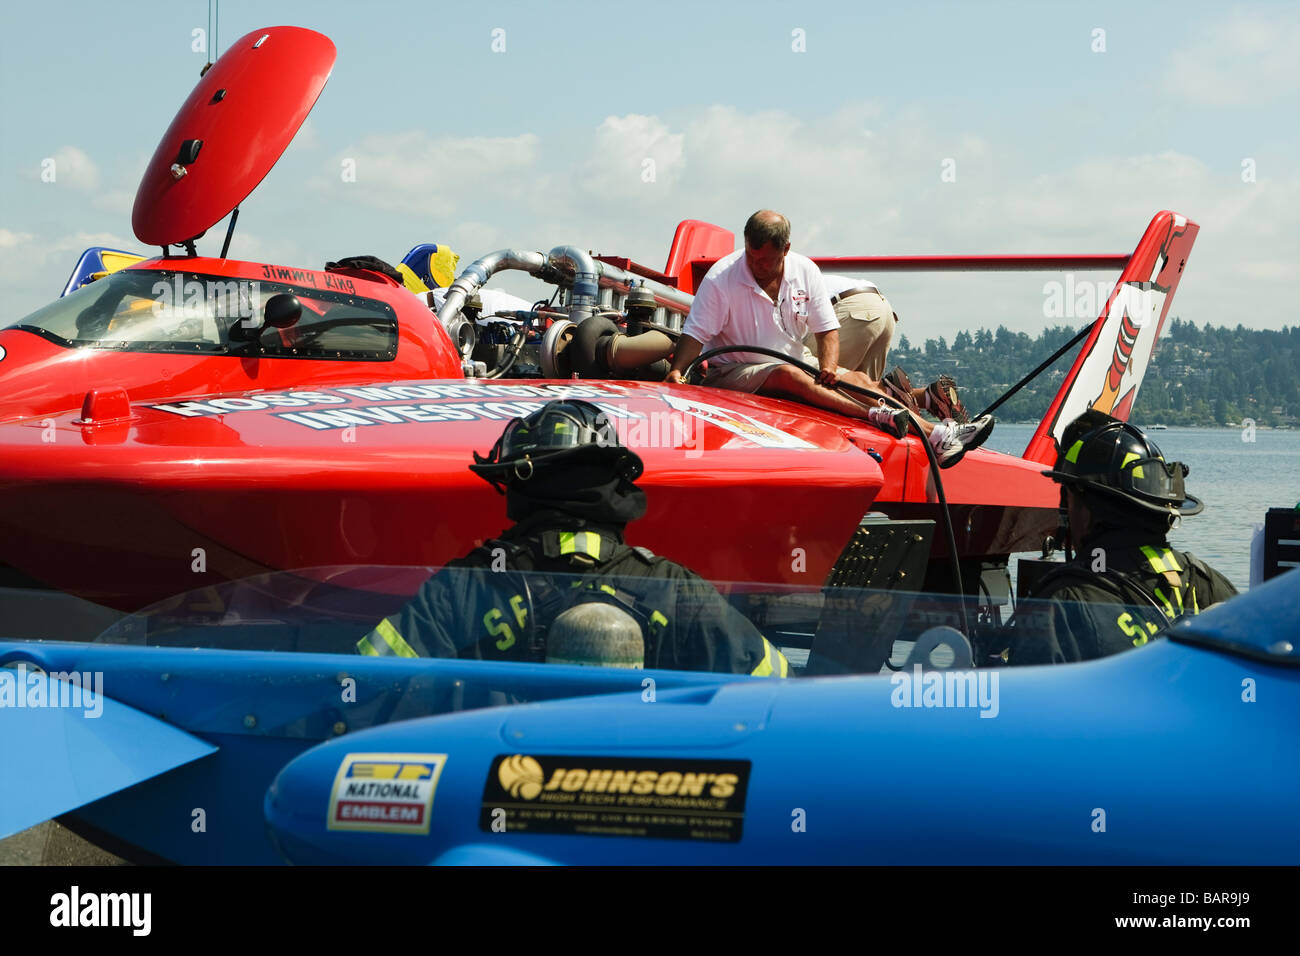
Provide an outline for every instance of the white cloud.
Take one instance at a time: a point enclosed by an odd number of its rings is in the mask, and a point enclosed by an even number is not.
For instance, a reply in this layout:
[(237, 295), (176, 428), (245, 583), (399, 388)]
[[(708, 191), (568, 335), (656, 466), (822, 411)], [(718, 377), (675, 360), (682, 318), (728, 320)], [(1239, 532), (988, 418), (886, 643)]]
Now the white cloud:
[(95, 164), (84, 151), (74, 146), (62, 146), (55, 150), (51, 156), (43, 157), (39, 168), (32, 173), (33, 178), (38, 178), (52, 186), (65, 186), (84, 192), (90, 192), (98, 187), (100, 179), (99, 171)]
[[(1300, 257), (1300, 176), (1274, 157), (1260, 157), (1257, 183), (1242, 183), (1237, 167), (1215, 168), (1199, 157), (1176, 151), (1124, 153), (1124, 142), (1101, 142), (1072, 160), (1046, 166), (1032, 143), (1038, 117), (1024, 116), (1025, 139), (1010, 140), (933, 120), (919, 106), (885, 110), (876, 102), (847, 104), (829, 114), (715, 106), (685, 114), (606, 116), (583, 132), (553, 139), (527, 133), (511, 137), (442, 137), (419, 130), (367, 137), (335, 157), (356, 160), (356, 183), (346, 183), (333, 171), (306, 184), (328, 200), (311, 231), (294, 230), (292, 214), (266, 215), (259, 236), (237, 230), (231, 254), (241, 259), (318, 266), (328, 259), (365, 250), (395, 260), (416, 241), (449, 242), (466, 261), (503, 247), (545, 250), (565, 242), (661, 268), (677, 221), (688, 218), (711, 220), (739, 234), (746, 216), (759, 207), (777, 208), (792, 218), (795, 250), (817, 255), (1000, 252), (1130, 252), (1155, 211), (1174, 208), (1203, 226), (1173, 311), (1192, 321), (1273, 326), (1295, 322), (1285, 306), (1292, 292), (1285, 264)], [(916, 341), (980, 324), (1033, 332), (1042, 326), (1042, 273), (1005, 278), (892, 273), (877, 275)], [(0, 231), (0, 267), (10, 299), (27, 286), (43, 300), (64, 280), (74, 258), (67, 239), (33, 252), (40, 237)], [(266, 199), (302, 203), (301, 188), (291, 182)], [(956, 160), (957, 182), (941, 182), (941, 160)], [(92, 203), (125, 209), (125, 197), (106, 192)], [(656, 158), (655, 182), (641, 181), (641, 160)], [(379, 212), (335, 211), (346, 198)], [(94, 245), (86, 233), (70, 245)]]
[(683, 177), (683, 134), (672, 132), (660, 118), (634, 114), (607, 117), (596, 130), (593, 147), (588, 151), (588, 159), (579, 172), (582, 187), (589, 195), (602, 200), (657, 200), (665, 187), (670, 187)]
[(138, 252), (138, 243), (115, 234), (104, 232), (75, 232), (47, 242), (30, 233), (15, 233), (0, 228), (0, 285), (5, 291), (5, 309), (0, 315), (0, 326), (58, 298), (81, 253), (91, 247), (102, 246)]
[(30, 233), (18, 233), (4, 228), (0, 228), (0, 249), (8, 249), (24, 245), (31, 242), (34, 236)]
[[(917, 113), (904, 110), (889, 118), (849, 108), (823, 117), (715, 106), (685, 124), (682, 150), (687, 174), (664, 188), (664, 209), (676, 218), (703, 218), (739, 232), (747, 214), (766, 205), (791, 216), (796, 251), (819, 255), (993, 252), (1131, 252), (1153, 214), (1166, 207), (1189, 216), (1203, 227), (1173, 312), (1200, 321), (1277, 325), (1294, 321), (1282, 305), (1289, 296), (1288, 282), (1275, 265), (1300, 248), (1300, 176), (1242, 183), (1236, 171), (1212, 169), (1200, 159), (1173, 151), (1132, 155), (1101, 151), (1050, 171), (1025, 175), (1026, 160), (1021, 144), (995, 142), (961, 130), (941, 130)], [(1003, 325), (1033, 333), (1043, 326), (1041, 273), (988, 276), (889, 273), (875, 276), (886, 290), (897, 289), (894, 306), (912, 319), (907, 332), (912, 339), (951, 335), (969, 325)], [(647, 235), (643, 218), (631, 223), (623, 215), (616, 220), (606, 250), (640, 250), (641, 261), (659, 266), (670, 234)], [(947, 156), (956, 159), (957, 182), (942, 183), (939, 163)]]
[[(1292, 291), (1275, 265), (1300, 253), (1300, 175), (1262, 164), (1258, 183), (1243, 183), (1236, 169), (1214, 169), (1198, 158), (1174, 151), (1124, 155), (1121, 146), (1102, 146), (1077, 160), (1040, 173), (1020, 142), (1003, 142), (933, 123), (919, 110), (904, 109), (885, 117), (875, 104), (853, 104), (824, 116), (714, 106), (686, 119), (678, 129), (661, 116), (608, 117), (592, 131), (590, 143), (607, 146), (609, 160), (589, 163), (585, 180), (564, 175), (544, 143), (524, 202), (480, 211), (478, 219), (499, 223), (488, 246), (462, 248), (468, 256), (534, 238), (538, 249), (565, 241), (661, 266), (677, 220), (703, 218), (739, 233), (747, 215), (761, 206), (779, 209), (793, 220), (795, 250), (818, 255), (1000, 252), (1131, 252), (1154, 213), (1167, 207), (1188, 216), (1203, 227), (1173, 312), (1194, 320), (1275, 326), (1294, 321), (1283, 305)], [(987, 276), (888, 273), (876, 277), (885, 289), (898, 289), (894, 306), (910, 317), (908, 336), (924, 339), (978, 324), (1034, 332), (1043, 326), (1042, 273)], [(620, 141), (664, 144), (679, 152), (681, 173), (645, 185), (636, 177), (614, 178), (643, 153), (638, 146), (615, 148)], [(956, 160), (957, 182), (941, 182), (941, 160)], [(655, 197), (649, 205), (629, 201), (642, 186)], [(462, 183), (468, 189), (484, 189), (481, 177)]]
[[(493, 189), (495, 198), (523, 190), (521, 181), (536, 162), (538, 137), (529, 133), (514, 137), (437, 137), (419, 129), (400, 133), (369, 136), (342, 152), (335, 158), (331, 175), (313, 180), (313, 186), (342, 198), (354, 198), (379, 208), (446, 216), (474, 206), (476, 187)], [(356, 181), (348, 181), (354, 172)]]
[(297, 132), (292, 142), (295, 149), (304, 151), (318, 148), (321, 143), (316, 127), (310, 118), (307, 118)]
[(1170, 55), (1162, 71), (1164, 90), (1175, 97), (1208, 106), (1259, 105), (1300, 93), (1300, 61), (1296, 58), (1300, 43), (1300, 18), (1295, 9), (1283, 9), (1255, 14), (1236, 10), (1224, 18), (1203, 25), (1193, 36), (1187, 47)]
[(95, 207), (119, 214), (126, 220), (133, 210), (135, 195), (133, 191), (119, 189), (103, 190), (90, 200)]

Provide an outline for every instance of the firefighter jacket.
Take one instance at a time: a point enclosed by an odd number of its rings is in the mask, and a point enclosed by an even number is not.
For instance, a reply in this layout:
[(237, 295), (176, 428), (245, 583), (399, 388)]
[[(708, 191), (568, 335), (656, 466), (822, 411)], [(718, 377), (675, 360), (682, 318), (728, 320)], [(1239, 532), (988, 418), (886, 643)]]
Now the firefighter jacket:
[(544, 512), (521, 522), (433, 576), (401, 612), (383, 621), (357, 645), (361, 654), (450, 657), (511, 661), (545, 661), (545, 627), (564, 609), (585, 599), (611, 597), (620, 605), (631, 610), (642, 625), (646, 667), (786, 677), (790, 673), (788, 659), (704, 579), (672, 561), (624, 544), (621, 526), (600, 524), (554, 512)]
[(1050, 602), (1045, 604), (1022, 603), (1015, 616), (1015, 637), (1008, 656), (1011, 664), (1041, 664), (1083, 660), (1109, 655), (1145, 643), (1183, 615), (1196, 614), (1238, 593), (1224, 576), (1190, 554), (1172, 550), (1163, 538), (1152, 542), (1151, 535), (1132, 530), (1109, 529), (1086, 540), (1076, 559), (1047, 574), (1028, 597)]

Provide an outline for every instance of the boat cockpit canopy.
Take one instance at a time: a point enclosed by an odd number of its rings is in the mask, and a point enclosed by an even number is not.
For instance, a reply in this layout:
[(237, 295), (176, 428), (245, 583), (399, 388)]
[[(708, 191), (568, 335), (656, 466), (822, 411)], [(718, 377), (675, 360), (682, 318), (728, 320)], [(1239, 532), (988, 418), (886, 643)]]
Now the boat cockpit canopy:
[(396, 358), (398, 321), (392, 307), (382, 301), (340, 291), (168, 269), (128, 269), (109, 275), (51, 303), (7, 327), (32, 332), (62, 347), (191, 354), (386, 361)]

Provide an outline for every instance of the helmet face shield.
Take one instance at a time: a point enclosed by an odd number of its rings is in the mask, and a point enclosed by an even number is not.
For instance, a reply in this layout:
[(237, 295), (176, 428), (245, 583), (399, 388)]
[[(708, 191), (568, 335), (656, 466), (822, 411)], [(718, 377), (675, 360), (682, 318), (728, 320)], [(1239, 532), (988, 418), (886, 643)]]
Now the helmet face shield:
[(643, 472), (643, 464), (638, 455), (621, 445), (616, 429), (604, 411), (589, 402), (568, 399), (549, 402), (526, 417), (511, 419), (487, 458), (474, 453), (475, 463), (470, 468), (503, 493), (508, 480), (526, 481), (532, 478), (535, 467), (550, 468), (566, 460), (576, 464), (581, 461), (607, 461), (613, 473), (634, 482)]
[(1062, 483), (1097, 490), (1121, 497), (1136, 506), (1163, 514), (1187, 516), (1201, 513), (1203, 503), (1186, 493), (1184, 480), (1190, 469), (1183, 463), (1166, 461), (1157, 446), (1133, 425), (1090, 410), (1070, 424), (1065, 431), (1055, 469), (1042, 473)]
[[(1178, 509), (1180, 514), (1195, 514), (1200, 512), (1204, 506), (1196, 499), (1186, 495), (1184, 480), (1189, 470), (1182, 462), (1167, 462), (1163, 458), (1153, 457), (1133, 461), (1121, 470), (1119, 478), (1119, 489), (1160, 505), (1166, 505)], [(1194, 510), (1189, 510), (1184, 506), (1187, 501), (1195, 504)]]
[(602, 411), (597, 413), (590, 422), (582, 420), (579, 416), (563, 406), (556, 405), (526, 418), (515, 418), (508, 425), (502, 437), (502, 457), (513, 458), (542, 451), (570, 449), (590, 445), (613, 447), (619, 444), (617, 434)]

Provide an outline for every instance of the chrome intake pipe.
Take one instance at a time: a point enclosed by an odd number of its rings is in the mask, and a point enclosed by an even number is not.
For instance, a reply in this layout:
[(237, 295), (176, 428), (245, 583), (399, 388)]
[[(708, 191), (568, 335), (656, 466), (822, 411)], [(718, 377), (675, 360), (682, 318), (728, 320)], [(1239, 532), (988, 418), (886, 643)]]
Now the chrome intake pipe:
[(547, 262), (554, 269), (572, 278), (572, 287), (569, 304), (569, 320), (576, 324), (599, 311), (599, 274), (596, 262), (590, 254), (571, 244), (554, 247), (547, 255)]
[[(635, 284), (643, 284), (645, 289), (654, 295), (657, 306), (684, 315), (689, 312), (693, 299), (691, 295), (660, 282), (595, 259), (589, 254), (572, 246), (558, 246), (547, 255), (550, 265), (567, 275), (574, 275), (574, 300), (571, 304), (571, 319), (576, 322), (580, 320), (572, 317), (574, 301), (584, 310), (583, 316), (599, 311), (596, 296), (599, 288), (607, 288), (624, 297)], [(586, 283), (586, 277), (593, 274), (596, 288), (582, 291), (582, 300), (578, 301), (580, 275)]]
[(692, 295), (649, 278), (641, 276), (610, 264), (597, 262), (600, 273), (599, 283), (602, 288), (609, 288), (621, 295), (627, 295), (634, 284), (640, 284), (654, 296), (656, 305), (670, 312), (685, 316), (690, 310), (693, 299)]
[(472, 374), (469, 358), (478, 338), (475, 326), (462, 315), (464, 306), (492, 276), (502, 271), (519, 270), (547, 282), (571, 285), (571, 292), (568, 306), (569, 320), (576, 325), (602, 311), (599, 299), (600, 288), (612, 289), (617, 295), (625, 296), (638, 284), (653, 295), (656, 306), (681, 316), (689, 312), (693, 299), (691, 295), (663, 283), (595, 259), (590, 253), (571, 245), (560, 245), (545, 253), (505, 248), (488, 254), (467, 265), (449, 288), (438, 318), (462, 356), (467, 375)]
[(450, 286), (438, 318), (466, 361), (474, 346), (477, 335), (473, 325), (462, 314), (465, 303), (496, 273), (505, 270), (520, 270), (539, 277), (546, 270), (546, 260), (542, 253), (509, 249), (504, 249), (486, 255), (469, 264)]

